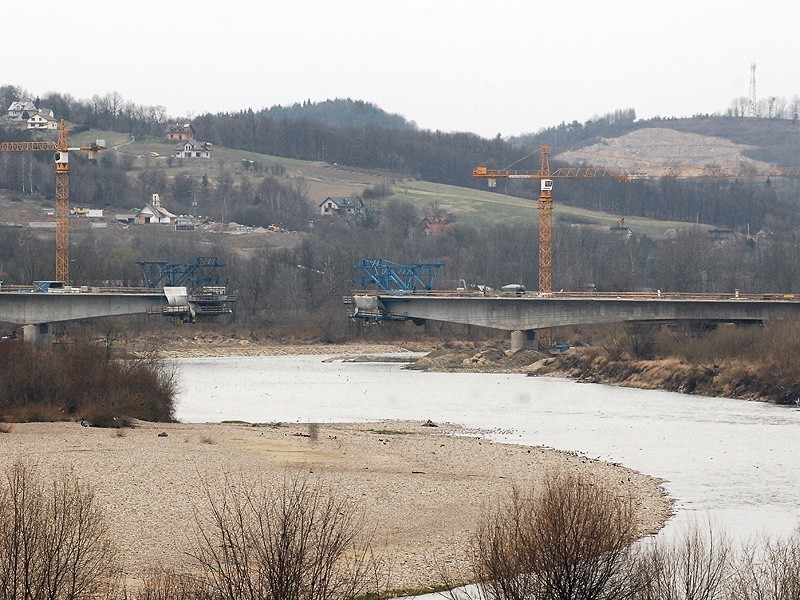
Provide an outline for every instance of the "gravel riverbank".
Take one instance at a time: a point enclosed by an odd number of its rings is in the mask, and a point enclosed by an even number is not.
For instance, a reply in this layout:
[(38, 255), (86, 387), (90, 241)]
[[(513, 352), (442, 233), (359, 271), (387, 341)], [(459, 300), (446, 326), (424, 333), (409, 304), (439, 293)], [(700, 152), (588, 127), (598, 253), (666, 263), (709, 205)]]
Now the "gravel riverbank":
[(658, 480), (623, 467), (549, 449), (494, 443), (452, 424), (429, 427), (409, 422), (307, 425), (301, 424), (144, 424), (129, 430), (98, 429), (69, 423), (12, 424), (0, 437), (0, 469), (20, 458), (37, 463), (40, 473), (48, 477), (67, 467), (93, 486), (108, 518), (114, 540), (122, 552), (127, 576), (136, 580), (153, 567), (162, 566), (181, 570), (190, 569), (195, 517), (207, 508), (206, 491), (217, 494), (227, 477), (252, 482), (262, 479), (280, 485), (287, 471), (311, 472), (364, 506), (368, 521), (376, 526), (376, 549), (389, 560), (392, 588), (420, 587), (439, 583), (439, 566), (444, 564), (457, 573), (466, 574), (465, 548), (486, 506), (507, 496), (513, 485), (528, 487), (552, 472), (580, 472), (608, 484), (635, 503), (640, 532), (656, 532), (670, 515), (670, 503)]

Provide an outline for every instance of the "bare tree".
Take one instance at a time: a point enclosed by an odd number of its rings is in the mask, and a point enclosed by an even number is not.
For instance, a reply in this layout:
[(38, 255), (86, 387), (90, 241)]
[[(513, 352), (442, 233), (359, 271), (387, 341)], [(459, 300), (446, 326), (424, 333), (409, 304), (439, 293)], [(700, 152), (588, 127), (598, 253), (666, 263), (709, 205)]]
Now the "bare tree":
[(734, 565), (729, 597), (733, 600), (787, 600), (800, 598), (800, 530), (796, 530), (788, 540), (779, 540), (765, 539), (758, 545), (752, 545), (745, 548), (741, 556)]
[(539, 599), (544, 600), (593, 600), (634, 598), (637, 579), (633, 574), (635, 562), (631, 547), (636, 535), (631, 503), (599, 483), (576, 475), (568, 474), (547, 479), (540, 494), (514, 492), (506, 507), (489, 515), (479, 529), (474, 539), (471, 558), (472, 574), (478, 589), (476, 597), (497, 600)]
[(199, 545), (194, 555), (209, 578), (209, 587), (214, 597), (226, 599), (317, 600), (349, 598), (377, 590), (377, 563), (373, 560), (362, 510), (348, 498), (336, 494), (306, 477), (287, 477), (282, 488), (277, 490), (263, 482), (254, 487), (235, 485), (228, 480), (220, 497), (208, 494), (210, 512), (206, 519), (198, 519)]
[(141, 587), (136, 588), (134, 592), (127, 595), (130, 600), (210, 600), (215, 598), (210, 592), (206, 583), (203, 579), (186, 574), (178, 573), (168, 570), (161, 570), (157, 569), (147, 574), (144, 579)]
[(669, 545), (662, 542), (653, 543), (642, 556), (639, 565), (639, 571), (645, 584), (640, 597), (644, 600), (727, 600), (726, 585), (730, 575), (732, 551), (730, 541), (723, 535), (714, 533), (713, 527), (709, 524), (707, 531), (696, 527), (688, 528), (677, 541)]
[(6, 471), (0, 490), (0, 599), (7, 600), (22, 598), (31, 599), (45, 598), (54, 600), (110, 597), (116, 590), (119, 572), (103, 516), (95, 502), (93, 490), (80, 483), (71, 473), (64, 471), (50, 486), (43, 483), (32, 468), (18, 461)]

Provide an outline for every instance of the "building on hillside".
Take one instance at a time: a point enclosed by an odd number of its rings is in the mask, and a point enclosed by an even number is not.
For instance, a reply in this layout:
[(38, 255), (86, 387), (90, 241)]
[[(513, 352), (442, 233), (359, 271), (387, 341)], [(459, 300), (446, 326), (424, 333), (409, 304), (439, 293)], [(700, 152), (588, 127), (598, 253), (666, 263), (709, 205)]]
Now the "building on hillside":
[(735, 235), (735, 231), (732, 229), (717, 228), (709, 229), (709, 233), (715, 241), (720, 242), (734, 239)]
[(365, 211), (363, 200), (359, 197), (342, 197), (328, 196), (319, 206), (321, 215), (331, 215), (336, 214), (340, 216), (345, 216), (361, 214)]
[(46, 130), (54, 130), (58, 129), (58, 122), (54, 116), (53, 111), (49, 109), (42, 108), (32, 114), (27, 120), (27, 129)]
[(37, 108), (33, 102), (29, 100), (23, 100), (19, 101), (13, 101), (7, 110), (7, 116), (12, 119), (19, 120), (24, 120), (28, 118), (33, 114), (37, 112)]
[(189, 122), (182, 125), (178, 124), (171, 124), (166, 127), (165, 131), (166, 139), (171, 140), (194, 140), (194, 131), (192, 126)]
[(178, 217), (161, 206), (160, 198), (159, 194), (153, 194), (151, 203), (147, 204), (139, 213), (137, 218), (139, 224), (172, 224)]
[(207, 142), (201, 143), (191, 140), (187, 140), (176, 147), (175, 158), (210, 158), (211, 148), (212, 144)]
[(445, 216), (439, 215), (429, 214), (421, 221), (426, 235), (444, 236), (452, 232), (454, 225)]

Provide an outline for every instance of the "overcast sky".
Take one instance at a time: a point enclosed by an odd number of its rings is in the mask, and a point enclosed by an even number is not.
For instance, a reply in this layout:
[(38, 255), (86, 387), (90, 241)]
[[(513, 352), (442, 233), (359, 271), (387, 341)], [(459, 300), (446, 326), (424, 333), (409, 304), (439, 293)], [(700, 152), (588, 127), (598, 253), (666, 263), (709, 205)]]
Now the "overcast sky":
[(209, 2), (205, 0), (63, 1), (40, 0), (26, 9), (4, 10), (0, 25), (0, 82), (22, 86), (36, 96), (55, 89), (82, 99), (114, 90), (137, 104), (164, 105), (171, 116), (183, 116), (348, 97), (372, 102), (389, 112), (400, 114), (425, 129), (474, 132), (484, 136), (514, 135), (573, 120), (581, 121), (620, 108), (634, 108), (640, 118), (724, 111), (733, 98), (749, 94), (750, 63), (757, 63), (757, 95), (791, 98), (800, 92), (800, 2), (789, 0), (666, 0), (542, 1), (402, 0), (340, 0), (335, 2), (246, 0)]

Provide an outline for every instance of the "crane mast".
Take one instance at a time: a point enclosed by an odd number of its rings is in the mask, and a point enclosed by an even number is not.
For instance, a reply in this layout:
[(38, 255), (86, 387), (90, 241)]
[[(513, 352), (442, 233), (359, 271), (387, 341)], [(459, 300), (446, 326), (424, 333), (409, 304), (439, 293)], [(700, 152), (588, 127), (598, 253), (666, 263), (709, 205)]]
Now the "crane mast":
[(65, 123), (62, 119), (58, 135), (57, 148), (55, 155), (56, 183), (56, 205), (55, 209), (56, 225), (56, 280), (62, 282), (66, 285), (70, 283), (69, 274), (70, 235), (69, 228), (69, 174), (67, 134)]
[(540, 195), (538, 199), (539, 221), (539, 293), (552, 293), (552, 218), (553, 202), (551, 193), (553, 182), (550, 177), (549, 156), (549, 146), (542, 146), (540, 172), (543, 176), (540, 180)]

